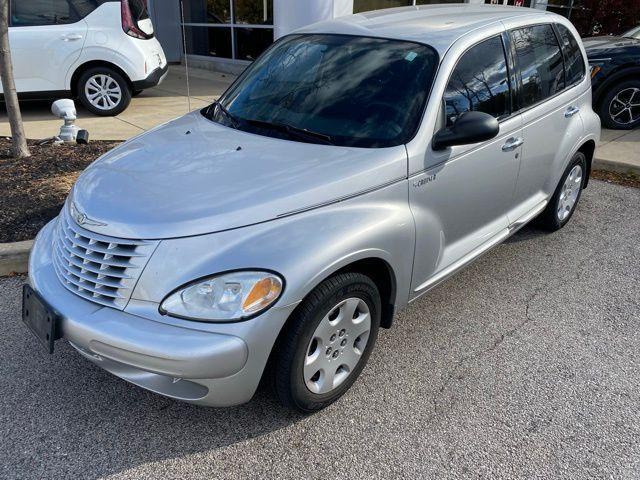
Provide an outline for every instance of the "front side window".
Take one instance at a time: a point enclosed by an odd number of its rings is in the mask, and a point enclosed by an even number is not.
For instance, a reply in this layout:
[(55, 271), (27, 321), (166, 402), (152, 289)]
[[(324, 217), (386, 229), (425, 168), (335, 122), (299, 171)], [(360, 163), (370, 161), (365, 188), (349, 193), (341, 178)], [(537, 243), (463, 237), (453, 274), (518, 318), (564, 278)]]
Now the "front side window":
[(563, 49), (565, 57), (565, 61), (566, 81), (567, 85), (572, 85), (579, 82), (584, 78), (586, 71), (584, 58), (576, 39), (569, 29), (563, 25), (558, 24), (557, 27), (560, 34), (560, 38), (563, 45)]
[(520, 70), (522, 85), (522, 106), (526, 108), (544, 100), (549, 97), (554, 95), (563, 89), (565, 85), (563, 59), (557, 39), (551, 25), (544, 24), (513, 30), (512, 35), (515, 47), (518, 66)]
[(501, 37), (497, 36), (482, 42), (468, 50), (460, 59), (451, 76), (444, 95), (444, 100), (446, 112), (446, 125), (451, 126), (460, 114), (469, 111), (478, 111), (487, 113), (497, 118), (501, 118), (510, 114), (510, 89), (506, 59)]
[(412, 42), (345, 35), (311, 34), (289, 36), (278, 42), (264, 55), (251, 65), (241, 77), (219, 101), (204, 112), (208, 117), (227, 126), (264, 135), (310, 142), (370, 148), (394, 146), (405, 143), (415, 134), (420, 122), (438, 62), (438, 54), (430, 47)]
[(67, 0), (11, 0), (11, 26), (17, 27), (22, 26), (38, 26), (64, 24), (75, 23), (81, 19)]

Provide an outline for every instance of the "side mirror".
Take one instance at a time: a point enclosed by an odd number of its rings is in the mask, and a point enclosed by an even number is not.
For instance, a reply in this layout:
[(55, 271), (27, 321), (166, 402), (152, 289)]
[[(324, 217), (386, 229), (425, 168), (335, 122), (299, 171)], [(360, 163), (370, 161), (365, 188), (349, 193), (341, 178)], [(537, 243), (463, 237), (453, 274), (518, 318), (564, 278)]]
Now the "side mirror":
[(500, 129), (497, 119), (487, 113), (474, 111), (469, 111), (460, 115), (451, 127), (439, 130), (434, 136), (432, 142), (432, 149), (438, 151), (451, 146), (471, 144), (489, 140), (497, 136)]

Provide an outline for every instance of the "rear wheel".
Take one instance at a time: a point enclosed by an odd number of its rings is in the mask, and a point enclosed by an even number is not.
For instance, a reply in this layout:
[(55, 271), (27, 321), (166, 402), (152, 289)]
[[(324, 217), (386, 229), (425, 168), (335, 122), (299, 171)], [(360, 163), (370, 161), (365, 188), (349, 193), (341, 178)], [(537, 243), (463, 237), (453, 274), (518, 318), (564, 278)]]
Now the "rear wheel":
[(634, 128), (640, 125), (640, 80), (627, 80), (611, 87), (603, 99), (599, 111), (602, 122), (608, 128), (625, 130)]
[(586, 158), (583, 153), (577, 152), (566, 169), (553, 195), (544, 211), (537, 219), (537, 224), (542, 228), (548, 231), (554, 231), (558, 230), (568, 223), (577, 207), (586, 178)]
[(378, 290), (372, 280), (359, 273), (343, 273), (330, 278), (318, 286), (297, 309), (287, 329), (277, 343), (271, 372), (274, 390), (281, 403), (305, 412), (312, 412), (324, 408), (342, 396), (356, 380), (364, 367), (375, 344), (380, 322), (381, 302)]
[(116, 116), (127, 108), (131, 100), (132, 93), (131, 88), (126, 80), (116, 71), (108, 67), (96, 67), (88, 70), (82, 74), (78, 82), (77, 90), (79, 98), (85, 107), (92, 113), (102, 116)]

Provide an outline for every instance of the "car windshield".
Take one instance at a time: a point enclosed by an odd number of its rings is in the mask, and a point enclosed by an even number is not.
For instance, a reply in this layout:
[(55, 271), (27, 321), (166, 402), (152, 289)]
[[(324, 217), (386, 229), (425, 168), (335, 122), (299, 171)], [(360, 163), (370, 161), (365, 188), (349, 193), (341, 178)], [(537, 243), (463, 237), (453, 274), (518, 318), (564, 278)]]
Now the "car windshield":
[(624, 33), (622, 36), (627, 37), (636, 38), (640, 38), (640, 26), (638, 26)]
[(413, 137), (418, 127), (438, 62), (438, 55), (431, 47), (411, 42), (376, 38), (329, 34), (291, 35), (276, 43), (261, 57), (251, 65), (221, 99), (203, 111), (208, 118), (230, 127), (263, 135), (305, 142), (369, 148), (391, 147), (405, 143)]

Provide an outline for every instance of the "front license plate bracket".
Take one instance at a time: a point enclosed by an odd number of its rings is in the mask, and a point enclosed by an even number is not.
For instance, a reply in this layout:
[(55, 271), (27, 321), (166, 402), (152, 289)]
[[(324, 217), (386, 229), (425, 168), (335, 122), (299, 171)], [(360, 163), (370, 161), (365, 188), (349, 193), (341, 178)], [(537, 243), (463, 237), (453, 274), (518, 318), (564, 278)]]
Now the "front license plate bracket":
[(29, 285), (23, 285), (23, 297), (22, 320), (32, 332), (50, 355), (54, 350), (54, 342), (61, 338), (60, 323), (60, 318), (40, 297)]

